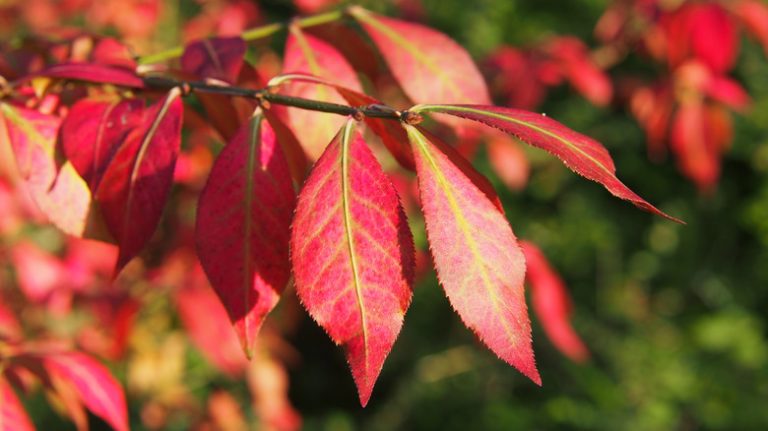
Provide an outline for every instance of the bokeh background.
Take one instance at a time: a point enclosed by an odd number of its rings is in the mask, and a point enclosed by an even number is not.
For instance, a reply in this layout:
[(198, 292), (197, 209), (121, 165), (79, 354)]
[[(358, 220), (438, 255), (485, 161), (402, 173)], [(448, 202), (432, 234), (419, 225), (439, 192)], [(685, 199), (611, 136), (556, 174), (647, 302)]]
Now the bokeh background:
[[(597, 106), (569, 82), (547, 85), (545, 97), (534, 108), (603, 143), (615, 158), (619, 177), (640, 195), (688, 224), (683, 226), (645, 213), (611, 196), (603, 188), (568, 171), (560, 162), (539, 150), (523, 148), (529, 174), (511, 189), (489, 162), (489, 151), (482, 145), (473, 157), (477, 167), (495, 184), (516, 234), (539, 245), (564, 281), (573, 300), (572, 324), (591, 352), (591, 360), (576, 364), (555, 349), (533, 315), (533, 341), (543, 385), (540, 389), (480, 345), (453, 312), (430, 269), (420, 278), (402, 333), (386, 363), (369, 405), (362, 409), (342, 354), (290, 298), (283, 301), (264, 337), (269, 357), (246, 371), (222, 372), (189, 336), (178, 285), (190, 282), (166, 263), (159, 276), (148, 268), (131, 268), (119, 291), (137, 304), (125, 349), (106, 361), (125, 385), (134, 429), (281, 429), (301, 425), (307, 430), (478, 429), (583, 429), (628, 430), (761, 429), (768, 427), (768, 318), (768, 58), (759, 42), (740, 31), (735, 66), (726, 73), (741, 84), (752, 100), (749, 107), (733, 114), (733, 141), (722, 157), (722, 169), (715, 185), (704, 190), (679, 169), (674, 154), (650, 160), (645, 135), (619, 82), (623, 76), (650, 83), (671, 76), (670, 67), (634, 45), (605, 71), (614, 84), (614, 102)], [(234, 32), (263, 23), (282, 20), (323, 5), (307, 1), (98, 1), (0, 0), (0, 33), (8, 44), (30, 35), (49, 35), (61, 25), (124, 38), (140, 54), (154, 53), (203, 35)], [(594, 50), (601, 45), (594, 35), (597, 22), (612, 3), (598, 0), (422, 0), (418, 2), (358, 2), (371, 9), (424, 22), (458, 40), (488, 72), (490, 83), (500, 74), (486, 60), (503, 46), (534, 50), (555, 36), (572, 35)], [(64, 311), (49, 298), (36, 302), (19, 292), (21, 270), (12, 250), (22, 240), (53, 256), (63, 256), (67, 240), (52, 227), (25, 220), (13, 230), (4, 230), (0, 253), (2, 295), (20, 316), (28, 337), (54, 333), (83, 347), (82, 329), (99, 321), (89, 303), (74, 293)], [(148, 261), (184, 260), (166, 240), (191, 224), (195, 194), (176, 190), (173, 208), (182, 226), (166, 222)], [(37, 391), (23, 399), (39, 429), (73, 429)], [(282, 41), (278, 35), (270, 45), (279, 53)], [(424, 233), (416, 230), (417, 245), (425, 246)], [(496, 93), (498, 104), (506, 104), (508, 95)], [(675, 9), (682, 1), (667, 1), (664, 7)], [(278, 60), (267, 58), (264, 68)], [(521, 88), (532, 84), (521, 78)]]

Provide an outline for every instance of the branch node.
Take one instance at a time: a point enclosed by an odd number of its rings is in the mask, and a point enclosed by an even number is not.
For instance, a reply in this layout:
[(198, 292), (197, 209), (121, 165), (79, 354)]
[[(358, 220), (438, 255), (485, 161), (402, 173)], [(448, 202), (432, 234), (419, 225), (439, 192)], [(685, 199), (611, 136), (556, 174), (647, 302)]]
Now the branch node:
[(423, 121), (423, 116), (417, 113), (405, 110), (399, 112), (401, 121), (409, 125), (417, 125)]
[(364, 112), (359, 108), (354, 108), (354, 110), (352, 114), (352, 117), (357, 121), (363, 121), (365, 117)]

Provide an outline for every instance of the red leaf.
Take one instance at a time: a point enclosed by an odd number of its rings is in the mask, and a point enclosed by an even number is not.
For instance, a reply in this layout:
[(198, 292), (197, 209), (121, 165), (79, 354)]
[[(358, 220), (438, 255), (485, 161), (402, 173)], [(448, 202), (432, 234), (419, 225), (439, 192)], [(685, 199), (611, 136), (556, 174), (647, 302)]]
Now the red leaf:
[(197, 41), (187, 45), (180, 60), (182, 70), (201, 79), (213, 78), (232, 84), (236, 82), (244, 61), (244, 57), (247, 47), (245, 41), (239, 37), (220, 37)]
[(8, 382), (4, 380), (2, 374), (0, 374), (0, 431), (34, 431), (35, 428), (27, 413)]
[[(730, 122), (726, 114), (722, 113), (715, 117), (703, 103), (689, 103), (680, 106), (674, 116), (670, 138), (670, 144), (677, 157), (679, 169), (689, 178), (693, 180), (702, 192), (708, 193), (712, 191), (717, 183), (720, 173), (720, 159), (723, 149), (731, 139)], [(726, 115), (726, 119), (722, 121), (721, 115)]]
[(664, 213), (634, 193), (615, 176), (615, 167), (612, 159), (606, 149), (598, 142), (574, 131), (561, 124), (541, 114), (520, 110), (490, 106), (460, 105), (419, 105), (411, 109), (412, 112), (436, 112), (449, 114), (479, 122), (506, 132), (526, 143), (543, 149), (557, 156), (573, 171), (602, 185), (615, 196), (628, 201), (642, 209), (680, 223), (681, 221)]
[(55, 256), (42, 250), (31, 242), (22, 241), (15, 244), (11, 251), (10, 259), (14, 266), (19, 286), (27, 298), (33, 302), (44, 302), (53, 294), (56, 289), (65, 285), (65, 268), (59, 259)]
[[(302, 32), (298, 27), (292, 26), (286, 43), (283, 70), (287, 72), (308, 73), (338, 85), (344, 86), (356, 91), (362, 91), (356, 73), (343, 56), (331, 45), (315, 37)], [(311, 160), (316, 160), (344, 122), (344, 117), (295, 108), (287, 108), (289, 123)], [(292, 96), (343, 104), (345, 100), (333, 90), (311, 83), (290, 83), (285, 85), (285, 93)]]
[(575, 89), (596, 106), (605, 106), (611, 101), (613, 90), (609, 77), (591, 60), (588, 47), (580, 40), (574, 37), (559, 37), (550, 42), (547, 49), (550, 53), (560, 64), (564, 73)]
[(29, 77), (30, 78), (38, 76), (53, 78), (74, 80), (97, 83), (111, 84), (121, 86), (137, 88), (144, 88), (144, 83), (141, 77), (136, 74), (133, 70), (107, 65), (95, 63), (61, 63), (49, 67)]
[(305, 153), (294, 133), (276, 114), (274, 109), (268, 109), (263, 112), (264, 117), (270, 125), (276, 136), (277, 140), (288, 163), (291, 175), (297, 184), (301, 184), (305, 178), (309, 168), (309, 164)]
[(490, 97), (484, 79), (469, 55), (460, 45), (442, 33), (421, 25), (384, 17), (373, 13), (359, 7), (353, 7), (348, 10), (358, 20), (377, 46), (395, 77), (407, 95), (416, 103), (461, 103), (490, 104)]
[(517, 140), (507, 135), (499, 133), (494, 133), (488, 139), (487, 145), (488, 157), (491, 167), (504, 184), (510, 189), (515, 191), (522, 190), (527, 183), (530, 172), (530, 165), (527, 157)]
[(760, 1), (752, 0), (741, 0), (736, 7), (736, 15), (740, 18), (747, 29), (758, 41), (762, 46), (767, 56), (768, 54), (768, 6)]
[(96, 194), (96, 198), (101, 205), (106, 225), (116, 240), (120, 249), (116, 269), (116, 274), (142, 249), (156, 229), (172, 184), (174, 169), (179, 150), (183, 107), (180, 97), (180, 90), (172, 89), (164, 99), (146, 109), (141, 124), (131, 132), (119, 148), (105, 172)]
[(575, 362), (585, 362), (589, 357), (589, 352), (584, 344), (569, 322), (572, 307), (570, 299), (564, 283), (549, 264), (546, 258), (535, 244), (521, 240), (520, 245), (525, 256), (527, 269), (526, 276), (531, 286), (532, 303), (534, 311), (539, 318), (546, 334), (558, 350)]
[[(0, 340), (6, 339), (13, 341), (18, 341), (23, 335), (22, 329), (13, 311), (2, 302), (0, 302)], [(0, 431), (3, 429), (0, 426)]]
[(144, 107), (142, 102), (136, 99), (107, 101), (92, 99), (83, 99), (74, 104), (63, 122), (60, 135), (62, 148), (66, 156), (80, 175), (88, 184), (92, 191), (96, 191), (103, 175), (109, 163), (120, 145), (131, 131), (136, 127)]
[(432, 143), (414, 126), (406, 126), (407, 131), (413, 145), (422, 204), (430, 247), (439, 279), (451, 303), (467, 327), (473, 330), (488, 347), (502, 359), (515, 367), (540, 386), (541, 380), (535, 365), (531, 341), (531, 332), (524, 294), (525, 260), (507, 220), (488, 197), (479, 189)]
[(65, 232), (77, 236), (82, 235), (85, 230), (90, 207), (91, 196), (86, 183), (80, 178), (71, 163), (67, 162), (59, 168), (56, 164), (56, 138), (61, 120), (57, 117), (6, 104), (0, 104), (0, 110), (6, 123), (6, 128), (16, 159), (16, 163), (28, 191), (36, 204), (51, 222)]
[(297, 294), (311, 315), (328, 333), (335, 343), (344, 345), (362, 405), (366, 405), (384, 362), (401, 329), (404, 314), (410, 304), (414, 266), (414, 254), (411, 234), (395, 189), (359, 133), (353, 131), (353, 123), (350, 119), (330, 144), (316, 164), (300, 194), (292, 229), (291, 252)]
[[(382, 120), (366, 116), (364, 120), (366, 124), (375, 134), (381, 138), (383, 143), (399, 163), (405, 168), (412, 171), (414, 170), (413, 158), (407, 138), (404, 131), (400, 125), (390, 120)], [(327, 86), (334, 88), (344, 99), (350, 105), (356, 107), (369, 107), (373, 105), (385, 106), (380, 101), (363, 93), (334, 84), (324, 79), (310, 75), (298, 74), (290, 74), (288, 75), (281, 75), (271, 82), (298, 81), (309, 82)]]
[(187, 278), (176, 292), (174, 296), (180, 319), (193, 342), (204, 356), (221, 371), (233, 377), (241, 375), (249, 363), (242, 353), (242, 347), (236, 335), (231, 329), (229, 317), (219, 298), (213, 290), (209, 287), (203, 271), (199, 265), (195, 265), (189, 272)]
[(259, 114), (254, 117), (223, 150), (214, 164), (207, 184), (200, 197), (197, 216), (196, 237), (198, 256), (212, 285), (228, 312), (246, 354), (250, 357), (252, 345), (265, 317), (275, 306), (290, 276), (288, 249), (290, 222), (295, 200), (289, 169), (272, 128)]
[(129, 429), (127, 408), (125, 398), (122, 389), (119, 384), (105, 367), (95, 360), (81, 353), (71, 352), (46, 355), (43, 359), (46, 370), (52, 375), (58, 376), (73, 384), (76, 391), (85, 406), (94, 414), (103, 419), (116, 430), (120, 431)]

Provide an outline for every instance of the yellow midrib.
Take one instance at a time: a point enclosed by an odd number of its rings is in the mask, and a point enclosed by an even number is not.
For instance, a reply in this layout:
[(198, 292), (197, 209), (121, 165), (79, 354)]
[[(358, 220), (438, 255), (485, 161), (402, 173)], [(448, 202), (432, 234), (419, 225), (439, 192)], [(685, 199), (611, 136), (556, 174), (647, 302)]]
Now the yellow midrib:
[[(253, 227), (252, 223), (253, 189), (254, 191), (253, 176), (255, 165), (256, 145), (260, 144), (261, 126), (261, 116), (257, 115), (251, 119), (247, 161), (246, 176), (245, 181), (246, 185), (244, 201), (244, 247), (243, 251), (244, 267), (243, 284), (245, 307), (246, 310), (250, 308), (251, 289), (253, 280), (251, 276), (252, 266), (251, 251), (251, 239)], [(250, 340), (250, 327), (249, 320), (253, 318), (249, 312), (244, 317), (244, 343), (246, 355), (250, 357), (251, 353), (249, 344)]]
[(412, 126), (407, 126), (408, 135), (417, 143), (418, 148), (428, 162), (434, 173), (437, 181), (448, 201), (452, 211), (455, 216), (456, 222), (465, 239), (473, 257), (473, 261), (477, 263), (476, 266), (480, 268), (480, 275), (484, 285), (489, 294), (494, 311), (502, 325), (508, 338), (513, 345), (516, 344), (516, 337), (513, 330), (509, 327), (500, 310), (499, 302), (497, 296), (494, 291), (494, 284), (491, 280), (484, 264), (482, 264), (483, 260), (474, 239), (469, 233), (470, 229), (470, 225), (464, 217), (460, 207), (454, 196), (448, 183), (431, 154), (424, 137), (417, 129)]
[(445, 105), (417, 105), (415, 109), (411, 109), (412, 112), (433, 111), (448, 113), (444, 111), (451, 111), (468, 112), (486, 116), (506, 121), (523, 126), (555, 139), (575, 151), (582, 155), (611, 176), (615, 176), (615, 173), (609, 169), (596, 159), (586, 152), (563, 137), (525, 121), (520, 120), (500, 114), (489, 111), (475, 109), (471, 108)]
[(368, 351), (369, 347), (368, 341), (367, 322), (367, 318), (363, 301), (362, 290), (352, 232), (352, 226), (353, 222), (350, 207), (349, 182), (349, 152), (350, 138), (353, 128), (353, 120), (349, 119), (344, 127), (341, 138), (341, 147), (342, 189), (343, 215), (345, 228), (345, 232), (350, 258), (350, 264), (353, 276), (353, 280), (356, 297), (361, 319), (362, 333), (365, 358), (364, 363), (365, 370), (364, 377), (365, 381), (363, 387), (367, 389), (368, 385), (369, 371)]

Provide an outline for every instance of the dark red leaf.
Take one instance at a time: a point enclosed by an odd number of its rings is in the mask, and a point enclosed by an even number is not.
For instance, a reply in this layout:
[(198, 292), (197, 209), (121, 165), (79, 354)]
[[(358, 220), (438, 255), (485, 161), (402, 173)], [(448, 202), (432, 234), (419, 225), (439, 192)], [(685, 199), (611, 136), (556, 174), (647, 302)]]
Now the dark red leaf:
[(104, 174), (95, 197), (101, 205), (106, 225), (118, 244), (120, 250), (115, 272), (120, 271), (132, 258), (138, 254), (151, 237), (157, 226), (172, 185), (174, 169), (180, 146), (183, 107), (179, 89), (173, 89), (164, 99), (146, 109), (141, 124), (130, 133), (115, 154)]
[(295, 203), (295, 198), (288, 166), (274, 132), (260, 114), (253, 117), (224, 149), (215, 162), (205, 188), (201, 194), (198, 206), (196, 232), (197, 253), (209, 280), (228, 312), (245, 352), (250, 356), (252, 346), (265, 317), (275, 306), (290, 277), (290, 266), (288, 258), (288, 244), (290, 223)]
[(144, 106), (140, 100), (134, 99), (124, 100), (116, 99), (111, 101), (92, 99), (82, 99), (73, 106), (62, 124), (60, 135), (61, 144), (65, 155), (80, 175), (88, 184), (91, 190), (95, 192), (108, 165), (117, 150), (132, 130), (138, 125)]
[(185, 48), (180, 63), (183, 71), (204, 80), (210, 78), (223, 81), (232, 84), (236, 83), (242, 67), (247, 46), (244, 40), (239, 37), (219, 37), (210, 39), (205, 39), (190, 43)]
[(39, 76), (53, 78), (75, 80), (96, 83), (111, 84), (119, 86), (138, 88), (144, 88), (144, 83), (141, 77), (136, 74), (133, 70), (112, 66), (96, 63), (61, 63), (49, 67), (29, 77), (32, 78)]

